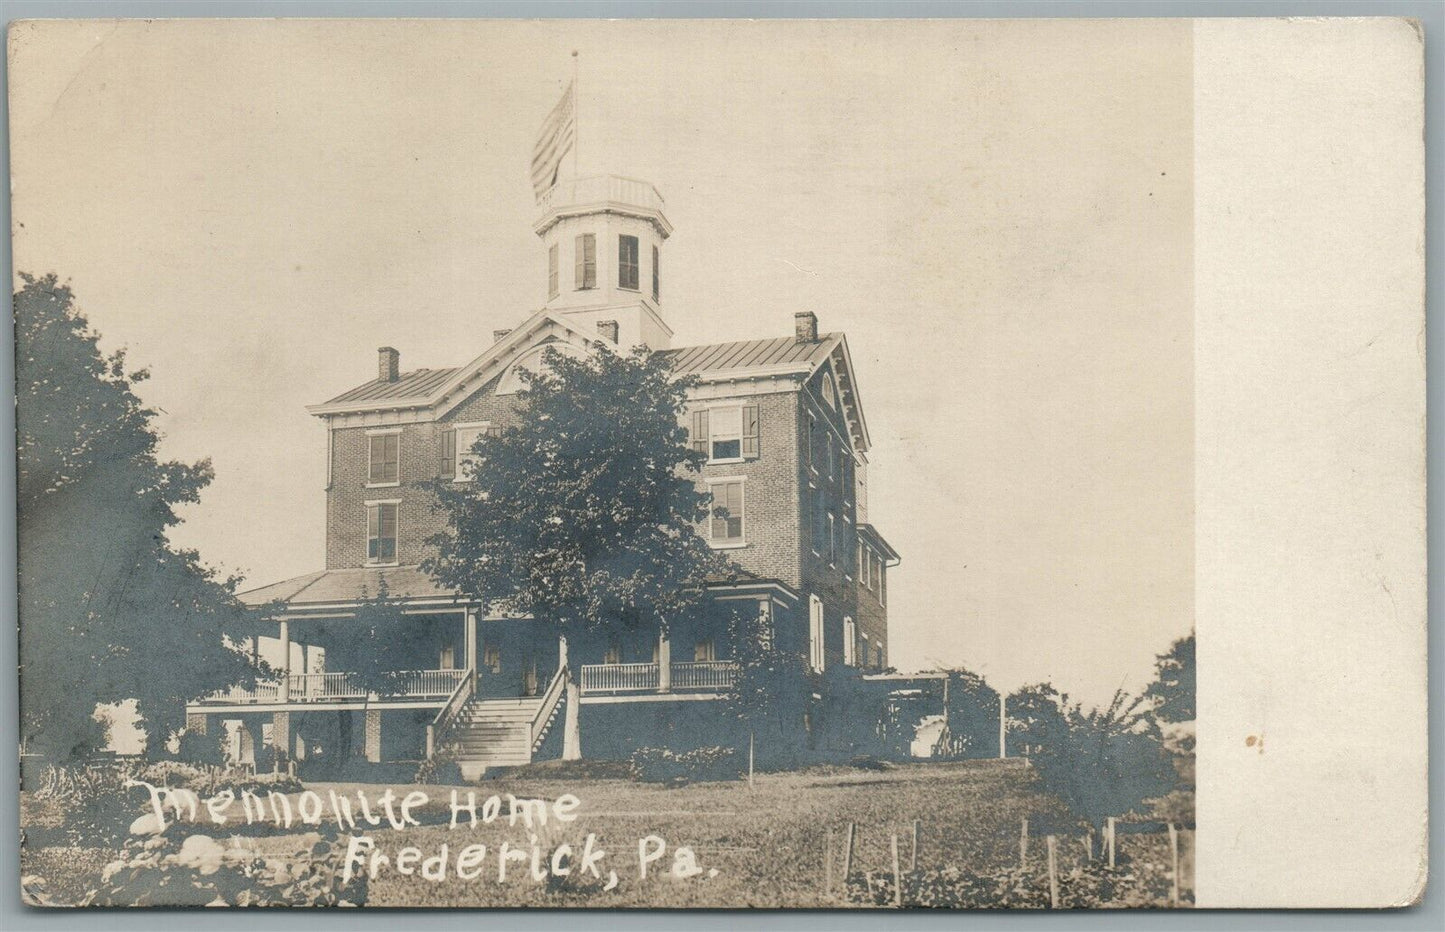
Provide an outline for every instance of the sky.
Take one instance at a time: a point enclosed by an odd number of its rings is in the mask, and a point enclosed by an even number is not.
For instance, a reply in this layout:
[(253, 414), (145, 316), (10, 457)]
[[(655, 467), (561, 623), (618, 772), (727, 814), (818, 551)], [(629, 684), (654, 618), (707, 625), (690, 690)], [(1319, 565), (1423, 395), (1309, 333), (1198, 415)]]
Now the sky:
[(377, 346), (398, 347), (403, 369), (462, 365), (544, 302), (546, 273), (527, 168), (536, 132), (578, 64), (580, 173), (613, 172), (650, 180), (662, 191), (675, 232), (663, 249), (664, 310), (678, 345), (791, 334), (794, 311), (815, 311), (823, 331), (846, 331), (871, 432), (869, 517), (903, 556), (889, 578), (890, 661), (903, 670), (964, 665), (1003, 689), (1046, 680), (1089, 704), (1149, 681), (1155, 656), (1193, 627), (1193, 171), (1191, 25), (1186, 21), (1115, 21), (1102, 31), (1083, 21), (742, 22), (172, 21), (22, 25), (12, 33), (11, 102), (15, 270), (65, 279), (104, 341), (153, 371), (141, 394), (158, 410), (166, 457), (213, 460), (217, 478), (173, 536), (251, 587), (324, 566), (324, 427), (302, 409), (374, 376)]

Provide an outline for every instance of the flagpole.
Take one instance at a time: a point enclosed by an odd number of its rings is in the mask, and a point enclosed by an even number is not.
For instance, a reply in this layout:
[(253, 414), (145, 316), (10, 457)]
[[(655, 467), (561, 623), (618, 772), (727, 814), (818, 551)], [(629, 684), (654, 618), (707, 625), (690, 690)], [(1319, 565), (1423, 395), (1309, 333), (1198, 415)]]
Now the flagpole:
[(574, 112), (573, 116), (574, 126), (573, 160), (574, 164), (574, 182), (579, 178), (580, 123), (579, 62), (578, 49), (571, 52), (574, 63), (573, 99)]

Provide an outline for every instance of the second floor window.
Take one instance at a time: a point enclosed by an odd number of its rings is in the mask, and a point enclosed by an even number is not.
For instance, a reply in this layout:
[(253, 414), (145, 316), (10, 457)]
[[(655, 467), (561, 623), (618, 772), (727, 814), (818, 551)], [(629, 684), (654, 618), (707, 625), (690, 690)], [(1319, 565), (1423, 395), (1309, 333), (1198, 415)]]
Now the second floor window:
[(399, 433), (388, 433), (369, 436), (369, 459), (368, 484), (396, 484), (399, 480)]
[(743, 481), (726, 481), (711, 484), (712, 502), (710, 508), (710, 539), (714, 541), (742, 541), (744, 537), (744, 500)]
[(636, 291), (639, 287), (639, 244), (637, 236), (621, 235), (618, 242), (618, 287)]
[(655, 303), (660, 301), (660, 272), (659, 268), (660, 256), (659, 247), (653, 246), (651, 251), (652, 257), (651, 273), (652, 279), (652, 297)]
[(441, 438), (440, 461), (440, 475), (445, 478), (456, 478), (456, 432), (453, 428), (442, 431)]
[(723, 462), (755, 458), (759, 455), (759, 410), (757, 405), (746, 405), (738, 407), (723, 407), (694, 411), (690, 438), (693, 449), (706, 454), (710, 462)]
[(550, 246), (548, 254), (548, 299), (557, 297), (559, 293), (559, 245), (555, 243)]
[(813, 501), (812, 515), (813, 523), (813, 539), (812, 548), (815, 554), (821, 555), (825, 552), (827, 529), (826, 496), (824, 490), (815, 487), (811, 489)]
[(830, 566), (836, 566), (837, 560), (837, 543), (836, 520), (834, 515), (830, 513), (827, 516), (827, 549), (828, 561)]
[(367, 560), (372, 563), (394, 563), (397, 559), (397, 543), (398, 503), (370, 503), (367, 507), (368, 537)]
[(596, 242), (594, 234), (583, 234), (576, 237), (574, 250), (575, 256), (575, 289), (583, 290), (596, 288)]

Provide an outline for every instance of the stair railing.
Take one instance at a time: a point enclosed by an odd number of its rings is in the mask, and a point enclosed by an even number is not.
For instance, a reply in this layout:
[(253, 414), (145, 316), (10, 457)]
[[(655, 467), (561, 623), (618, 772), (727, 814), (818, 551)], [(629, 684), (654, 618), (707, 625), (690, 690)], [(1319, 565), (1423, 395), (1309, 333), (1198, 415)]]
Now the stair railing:
[(531, 723), (530, 730), (530, 747), (534, 753), (544, 738), (553, 713), (564, 692), (568, 676), (568, 668), (564, 665), (557, 670), (543, 695), (538, 710)]
[(426, 732), (426, 756), (428, 760), (432, 759), (463, 709), (475, 694), (476, 678), (476, 671), (469, 668), (461, 678), (432, 723), (428, 724)]

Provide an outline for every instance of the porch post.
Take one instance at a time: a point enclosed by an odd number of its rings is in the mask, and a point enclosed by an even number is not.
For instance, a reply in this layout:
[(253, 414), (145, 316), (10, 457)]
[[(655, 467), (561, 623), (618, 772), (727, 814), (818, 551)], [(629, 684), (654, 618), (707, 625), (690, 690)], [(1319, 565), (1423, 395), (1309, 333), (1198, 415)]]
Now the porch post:
[(283, 655), (281, 677), (279, 687), (279, 701), (284, 702), (290, 702), (291, 644), (289, 634), (289, 620), (283, 618), (279, 623), (279, 638)]
[(381, 763), (382, 747), (382, 714), (380, 710), (370, 709), (365, 711), (364, 728), (365, 760), (374, 763)]
[(465, 637), (464, 660), (465, 668), (475, 673), (479, 670), (477, 612), (476, 608), (470, 607), (464, 610)]
[(670, 692), (671, 686), (671, 664), (670, 639), (665, 628), (660, 628), (659, 632), (658, 655), (658, 686), (659, 692)]

